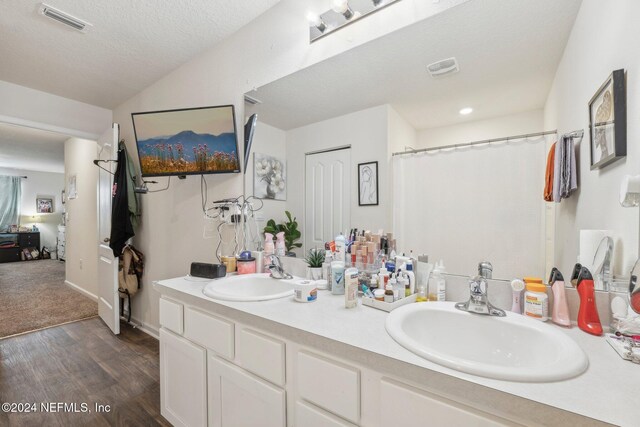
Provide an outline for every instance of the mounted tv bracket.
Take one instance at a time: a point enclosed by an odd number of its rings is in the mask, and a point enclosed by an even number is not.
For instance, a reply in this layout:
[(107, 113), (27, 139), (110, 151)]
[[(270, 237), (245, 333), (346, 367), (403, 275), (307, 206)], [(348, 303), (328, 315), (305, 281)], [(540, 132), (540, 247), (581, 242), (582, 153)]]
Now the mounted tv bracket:
[(141, 181), (144, 183), (139, 187), (135, 187), (133, 191), (137, 194), (143, 194), (159, 192), (164, 191), (169, 189), (170, 185), (171, 176), (169, 176), (168, 179), (166, 187), (156, 190), (149, 190), (147, 184), (159, 184), (159, 182), (157, 181), (145, 180)]

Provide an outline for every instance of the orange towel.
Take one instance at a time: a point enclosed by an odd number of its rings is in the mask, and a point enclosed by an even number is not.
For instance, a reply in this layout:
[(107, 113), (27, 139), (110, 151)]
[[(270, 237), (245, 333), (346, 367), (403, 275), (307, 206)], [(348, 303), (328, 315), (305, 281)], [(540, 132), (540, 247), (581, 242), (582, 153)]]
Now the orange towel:
[(548, 154), (546, 167), (545, 178), (544, 196), (544, 200), (549, 202), (553, 202), (553, 189), (555, 166), (555, 154), (556, 142), (551, 147)]

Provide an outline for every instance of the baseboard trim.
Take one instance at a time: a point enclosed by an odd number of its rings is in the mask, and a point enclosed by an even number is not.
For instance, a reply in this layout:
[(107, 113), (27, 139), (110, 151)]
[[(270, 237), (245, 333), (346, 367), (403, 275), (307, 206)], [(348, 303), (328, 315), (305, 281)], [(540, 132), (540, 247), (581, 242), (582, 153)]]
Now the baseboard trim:
[(90, 298), (96, 302), (98, 302), (98, 296), (94, 294), (69, 281), (65, 279), (65, 284), (74, 290), (81, 293), (86, 296)]
[(143, 322), (136, 318), (132, 316), (131, 319), (131, 323), (136, 325), (137, 330), (138, 329), (157, 340), (159, 340), (159, 330), (149, 325), (143, 323)]

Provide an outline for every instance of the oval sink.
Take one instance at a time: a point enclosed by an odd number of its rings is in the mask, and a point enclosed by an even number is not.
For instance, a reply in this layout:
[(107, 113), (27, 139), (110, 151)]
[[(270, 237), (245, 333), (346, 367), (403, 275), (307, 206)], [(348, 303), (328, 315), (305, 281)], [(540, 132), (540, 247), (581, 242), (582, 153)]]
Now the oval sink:
[(527, 382), (546, 382), (567, 379), (581, 374), (588, 366), (588, 359), (578, 344), (560, 330), (550, 325), (508, 311), (506, 317), (496, 317), (469, 313), (456, 309), (453, 302), (428, 302), (403, 306), (390, 313), (386, 321), (386, 329), (390, 336), (402, 346), (425, 359), (456, 370), (472, 374), (496, 379)]
[(208, 297), (221, 300), (232, 301), (261, 301), (281, 298), (293, 295), (293, 291), (294, 283), (301, 279), (282, 280), (271, 278), (267, 272), (263, 274), (255, 274), (237, 275), (211, 281), (204, 287), (203, 292)]

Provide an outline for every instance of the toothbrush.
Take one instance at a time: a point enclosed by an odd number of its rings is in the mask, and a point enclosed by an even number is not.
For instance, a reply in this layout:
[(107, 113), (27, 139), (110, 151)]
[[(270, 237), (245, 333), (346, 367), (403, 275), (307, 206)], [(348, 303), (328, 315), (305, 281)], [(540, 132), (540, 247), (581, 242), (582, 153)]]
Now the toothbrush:
[(515, 279), (511, 281), (511, 285), (513, 294), (513, 298), (511, 311), (518, 314), (522, 314), (522, 293), (525, 287), (525, 285), (523, 281), (519, 279)]

